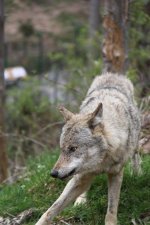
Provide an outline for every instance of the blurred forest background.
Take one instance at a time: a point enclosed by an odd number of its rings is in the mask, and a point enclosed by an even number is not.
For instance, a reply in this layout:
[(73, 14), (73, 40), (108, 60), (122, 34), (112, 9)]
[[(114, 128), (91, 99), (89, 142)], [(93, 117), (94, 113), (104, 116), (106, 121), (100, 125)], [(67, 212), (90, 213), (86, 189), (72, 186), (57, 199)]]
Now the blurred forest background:
[[(102, 18), (103, 14), (102, 1), (86, 0), (78, 0), (74, 1), (66, 0), (28, 0), (24, 1), (18, 0), (7, 0), (5, 3), (5, 31), (4, 54), (4, 63), (5, 69), (18, 66), (23, 66), (26, 70), (28, 74), (25, 79), (10, 79), (5, 82), (5, 105), (4, 109), (6, 148), (8, 160), (9, 176), (3, 183), (7, 186), (8, 183), (13, 183), (25, 174), (27, 174), (27, 161), (30, 161), (30, 168), (33, 169), (31, 161), (37, 156), (42, 154), (42, 158), (36, 159), (38, 163), (37, 170), (48, 173), (58, 154), (59, 138), (63, 121), (57, 108), (58, 105), (62, 104), (68, 107), (75, 112), (78, 112), (79, 106), (85, 95), (93, 78), (102, 72), (103, 68), (102, 52), (103, 36)], [(134, 83), (137, 101), (142, 113), (142, 126), (141, 142), (143, 146), (142, 152), (146, 153), (150, 153), (150, 44), (150, 0), (131, 1), (129, 3), (128, 21), (129, 20), (127, 43), (128, 41), (128, 64), (127, 75)], [(17, 213), (29, 208), (26, 204), (18, 209), (7, 205), (6, 202), (11, 201), (6, 198), (8, 194), (7, 190), (3, 194), (3, 203), (0, 204), (0, 216), (10, 216), (9, 214), (17, 215)], [(46, 176), (41, 183), (41, 187), (44, 181), (47, 189), (46, 179), (49, 175), (44, 175)], [(15, 193), (13, 189), (13, 196), (16, 197), (19, 192)], [(29, 192), (33, 193), (34, 190), (30, 186)], [(85, 223), (73, 222), (70, 224), (83, 224)], [(85, 219), (84, 213), (80, 221)], [(48, 164), (47, 157), (52, 164)], [(5, 204), (9, 209), (4, 209)], [(19, 197), (18, 202), (23, 201)], [(72, 217), (73, 211), (70, 215), (72, 222)], [(44, 164), (48, 165), (46, 170)], [(64, 224), (59, 220), (59, 224)], [(43, 152), (46, 154), (44, 159)]]

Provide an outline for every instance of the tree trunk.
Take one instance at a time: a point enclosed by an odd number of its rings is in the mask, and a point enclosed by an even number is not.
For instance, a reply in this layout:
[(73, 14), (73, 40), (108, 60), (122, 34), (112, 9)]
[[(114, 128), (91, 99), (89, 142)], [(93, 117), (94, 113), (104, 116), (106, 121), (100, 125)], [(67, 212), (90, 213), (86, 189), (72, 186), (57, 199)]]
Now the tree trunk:
[(90, 0), (90, 7), (89, 24), (89, 61), (90, 61), (96, 58), (96, 54), (97, 56), (99, 52), (98, 53), (98, 48), (95, 46), (98, 45), (98, 40), (97, 35), (100, 25), (100, 0)]
[(7, 173), (8, 163), (7, 158), (5, 141), (4, 130), (4, 10), (3, 5), (4, 7), (4, 1), (2, 0), (0, 0), (0, 183), (7, 178), (8, 172)]
[(102, 49), (104, 65), (104, 71), (112, 72), (117, 73), (125, 73), (125, 72), (127, 68), (127, 35), (128, 7), (128, 0), (104, 0), (103, 2), (104, 12), (103, 21), (104, 35), (104, 39)]

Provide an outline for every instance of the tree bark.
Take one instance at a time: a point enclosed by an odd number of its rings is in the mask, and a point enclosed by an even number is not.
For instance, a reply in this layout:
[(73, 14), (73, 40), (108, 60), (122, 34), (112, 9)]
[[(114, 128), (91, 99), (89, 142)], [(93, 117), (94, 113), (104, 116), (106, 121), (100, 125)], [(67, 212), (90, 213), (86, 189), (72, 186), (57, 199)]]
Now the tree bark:
[(90, 61), (96, 58), (97, 52), (98, 54), (98, 50), (96, 46), (96, 45), (98, 41), (97, 35), (100, 25), (100, 0), (90, 0), (90, 7), (89, 24), (89, 61)]
[(6, 179), (8, 174), (8, 163), (6, 151), (6, 146), (4, 132), (4, 88), (4, 66), (4, 7), (4, 1), (2, 0), (0, 0), (0, 183)]
[(118, 73), (125, 73), (125, 72), (127, 68), (127, 36), (128, 8), (128, 0), (105, 0), (103, 1), (104, 13), (103, 19), (104, 37), (102, 49), (104, 66), (104, 71)]

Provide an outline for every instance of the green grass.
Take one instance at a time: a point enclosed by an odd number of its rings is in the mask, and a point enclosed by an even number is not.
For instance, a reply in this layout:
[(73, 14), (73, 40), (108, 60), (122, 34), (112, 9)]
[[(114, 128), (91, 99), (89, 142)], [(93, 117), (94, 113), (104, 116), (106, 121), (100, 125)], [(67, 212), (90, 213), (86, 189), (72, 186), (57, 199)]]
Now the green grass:
[[(26, 209), (33, 208), (37, 208), (32, 218), (27, 222), (23, 225), (33, 225), (37, 221), (40, 216), (57, 198), (65, 186), (66, 182), (62, 181), (56, 180), (50, 177), (50, 171), (54, 164), (58, 156), (58, 150), (53, 152), (45, 153), (41, 156), (35, 159), (30, 160), (29, 163), (26, 177), (18, 181), (14, 184), (10, 185), (0, 185), (0, 216), (7, 217), (9, 214), (16, 215)], [(131, 176), (129, 170), (128, 165), (125, 170), (125, 174), (122, 188), (121, 195), (118, 217), (118, 225), (130, 225), (132, 218), (138, 219), (140, 217), (141, 213), (150, 211), (150, 176), (149, 178), (150, 170), (150, 165), (149, 167), (150, 159), (149, 155), (143, 158), (143, 175), (139, 177), (140, 176)], [(75, 207), (71, 205), (62, 212), (55, 220), (56, 224), (61, 224), (61, 219), (68, 222), (70, 224), (74, 224), (78, 225), (82, 224), (87, 225), (100, 225), (104, 224), (104, 219), (107, 207), (107, 179), (106, 175), (102, 175), (96, 177), (88, 194), (88, 201), (86, 205)], [(150, 224), (150, 222), (140, 224)]]

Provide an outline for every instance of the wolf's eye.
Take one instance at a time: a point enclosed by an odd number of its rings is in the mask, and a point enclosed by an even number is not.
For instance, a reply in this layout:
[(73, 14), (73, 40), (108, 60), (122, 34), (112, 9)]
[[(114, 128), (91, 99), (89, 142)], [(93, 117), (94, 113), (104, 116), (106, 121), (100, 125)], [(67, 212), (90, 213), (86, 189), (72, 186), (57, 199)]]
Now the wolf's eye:
[(75, 152), (77, 148), (77, 147), (72, 146), (70, 147), (69, 148), (69, 152)]

